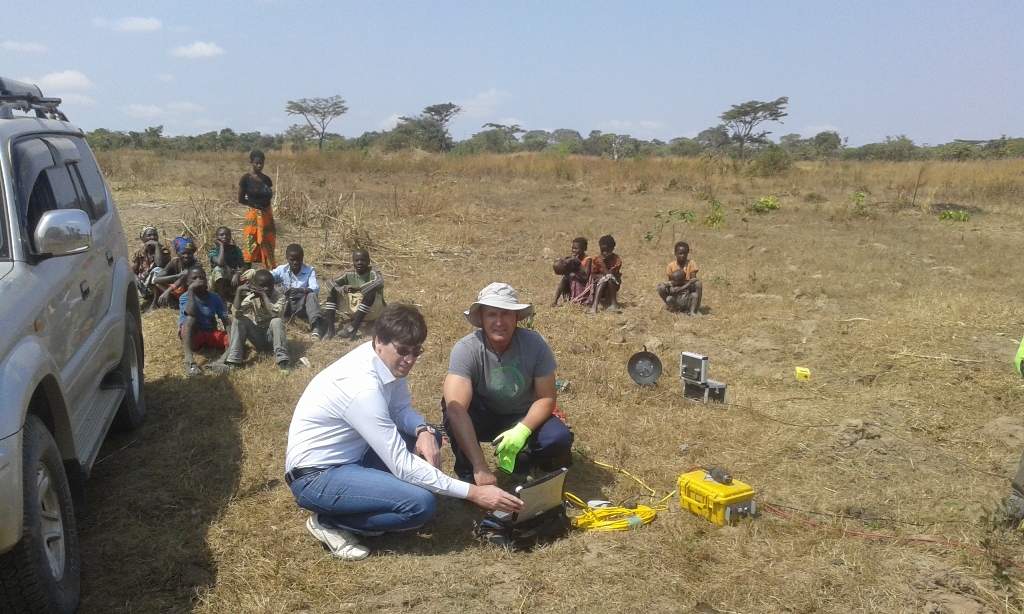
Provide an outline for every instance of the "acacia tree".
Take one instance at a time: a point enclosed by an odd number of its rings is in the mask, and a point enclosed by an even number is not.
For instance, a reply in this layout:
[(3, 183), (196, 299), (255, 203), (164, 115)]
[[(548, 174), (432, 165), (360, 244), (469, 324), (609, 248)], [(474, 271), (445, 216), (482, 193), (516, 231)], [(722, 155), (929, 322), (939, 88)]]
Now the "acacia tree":
[(420, 115), (412, 117), (403, 116), (399, 118), (399, 124), (390, 134), (394, 133), (388, 140), (389, 146), (393, 148), (418, 147), (427, 151), (447, 152), (451, 150), (454, 144), (448, 131), (448, 125), (455, 115), (459, 114), (462, 110), (459, 106), (449, 102), (428, 106)]
[(303, 117), (316, 136), (318, 143), (318, 148), (322, 150), (327, 127), (333, 120), (342, 115), (348, 110), (344, 100), (338, 95), (324, 98), (304, 98), (294, 101), (287, 101), (286, 111), (287, 115), (299, 115)]
[(517, 124), (515, 124), (508, 126), (495, 123), (487, 123), (482, 126), (485, 128), (492, 128), (501, 131), (505, 137), (509, 152), (510, 151), (514, 151), (516, 142), (518, 144), (517, 134), (523, 133), (527, 132)]
[(461, 107), (450, 102), (428, 106), (424, 109), (422, 116), (438, 122), (444, 129), (446, 133), (448, 129), (448, 125), (454, 116), (462, 112)]
[(788, 102), (788, 97), (781, 97), (771, 102), (763, 102), (755, 100), (738, 105), (732, 105), (731, 109), (722, 114), (720, 118), (731, 132), (731, 139), (738, 144), (740, 161), (744, 159), (744, 146), (749, 143), (766, 143), (766, 136), (771, 133), (767, 131), (756, 133), (752, 132), (758, 125), (766, 121), (777, 121), (781, 123), (781, 118), (789, 114), (784, 110)]

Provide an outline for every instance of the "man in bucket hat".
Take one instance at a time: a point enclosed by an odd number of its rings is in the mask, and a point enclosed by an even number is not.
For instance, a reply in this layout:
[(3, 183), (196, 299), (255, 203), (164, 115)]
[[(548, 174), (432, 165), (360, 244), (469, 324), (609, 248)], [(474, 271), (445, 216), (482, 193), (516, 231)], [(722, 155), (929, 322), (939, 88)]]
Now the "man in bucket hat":
[(504, 283), (492, 283), (479, 292), (478, 298), (463, 315), (478, 329), (459, 340), (452, 349), (448, 372), (443, 385), (442, 412), (455, 457), (455, 472), (459, 479), (478, 485), (497, 484), (497, 479), (486, 463), (480, 441), (493, 442), (500, 470), (524, 474), (534, 468), (547, 471), (570, 465), (573, 434), (563, 422), (553, 415), (556, 400), (555, 359), (548, 344), (538, 332), (517, 326), (518, 322), (533, 314), (532, 304), (520, 303), (515, 289)]

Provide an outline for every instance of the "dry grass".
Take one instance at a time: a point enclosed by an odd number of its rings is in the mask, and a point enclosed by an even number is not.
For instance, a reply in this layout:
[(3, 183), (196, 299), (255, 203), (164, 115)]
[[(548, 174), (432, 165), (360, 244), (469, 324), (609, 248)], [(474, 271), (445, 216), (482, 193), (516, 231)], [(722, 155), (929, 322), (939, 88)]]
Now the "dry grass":
[[(469, 329), (460, 313), (491, 280), (509, 281), (539, 309), (534, 323), (556, 352), (559, 379), (572, 382), (560, 399), (582, 452), (635, 474), (664, 497), (691, 465), (721, 465), (757, 490), (762, 501), (820, 513), (791, 512), (825, 526), (907, 537), (924, 537), (987, 550), (982, 553), (929, 543), (863, 538), (800, 524), (769, 512), (732, 528), (720, 528), (678, 509), (677, 501), (651, 525), (633, 533), (577, 534), (530, 554), (507, 554), (471, 540), (470, 529), (480, 513), (461, 502), (442, 499), (436, 519), (418, 533), (367, 540), (376, 555), (355, 565), (334, 561), (310, 538), (282, 477), (287, 427), (295, 401), (313, 374), (352, 347), (341, 341), (309, 346), (297, 326), (291, 349), (310, 358), (315, 368), (280, 379), (269, 359), (229, 376), (185, 380), (171, 311), (145, 320), (150, 417), (138, 434), (109, 440), (89, 484), (89, 503), (80, 522), (84, 543), (86, 612), (652, 611), (657, 612), (1021, 612), (1021, 572), (999, 561), (1023, 563), (1021, 535), (995, 529), (984, 519), (1007, 489), (1024, 441), (1023, 389), (1010, 361), (1024, 327), (1021, 216), (1024, 174), (1020, 161), (963, 163), (805, 165), (778, 179), (746, 179), (713, 160), (607, 161), (532, 155), (467, 157), (270, 154), (267, 168), (279, 189), (279, 246), (298, 240), (319, 269), (339, 270), (353, 245), (367, 245), (388, 278), (387, 298), (420, 304), (431, 329), (427, 350), (409, 379), (417, 407), (434, 422), (449, 349)], [(246, 159), (216, 155), (183, 158), (109, 154), (101, 158), (129, 229), (151, 222), (176, 231), (189, 214), (239, 228), (240, 212), (229, 205)], [(623, 312), (590, 317), (571, 307), (547, 308), (556, 283), (549, 264), (578, 234), (596, 240), (614, 234), (624, 265)], [(690, 319), (665, 312), (653, 291), (671, 254), (671, 232), (689, 242), (705, 283), (706, 319)], [(706, 407), (683, 400), (675, 364), (682, 350), (709, 354), (712, 377), (728, 384), (729, 405)], [(580, 460), (569, 475), (569, 489), (584, 499), (651, 502), (630, 478)], [(643, 239), (660, 211), (687, 209), (703, 220), (711, 195), (727, 205), (724, 229), (679, 223), (656, 245)], [(641, 389), (629, 380), (624, 364), (644, 344), (666, 364), (658, 386)], [(931, 207), (947, 203), (973, 208), (969, 223), (939, 222)], [(747, 214), (743, 201), (778, 194), (783, 208), (765, 215)], [(796, 365), (811, 368), (812, 381), (794, 380)], [(868, 194), (860, 211), (849, 200), (857, 189)], [(869, 422), (865, 433), (843, 420)]]

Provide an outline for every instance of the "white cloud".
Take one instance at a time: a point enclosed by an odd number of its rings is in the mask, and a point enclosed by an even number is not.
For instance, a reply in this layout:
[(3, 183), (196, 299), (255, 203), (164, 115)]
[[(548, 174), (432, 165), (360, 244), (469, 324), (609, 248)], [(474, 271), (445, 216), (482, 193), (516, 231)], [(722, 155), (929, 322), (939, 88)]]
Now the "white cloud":
[(830, 131), (839, 132), (838, 128), (829, 124), (822, 124), (820, 125), (807, 126), (802, 129), (801, 135), (805, 138), (811, 138), (824, 131)]
[(384, 130), (391, 130), (395, 128), (398, 124), (401, 115), (396, 113), (391, 115), (387, 118), (379, 123), (380, 128)]
[(96, 104), (96, 101), (91, 97), (79, 94), (66, 94), (59, 96), (63, 103), (86, 106), (91, 106)]
[(153, 118), (160, 115), (164, 112), (160, 107), (152, 105), (146, 105), (130, 104), (122, 107), (122, 110), (128, 115), (141, 118)]
[(97, 17), (91, 20), (92, 25), (99, 28), (103, 28), (107, 27), (108, 22), (106, 19)]
[(0, 45), (0, 49), (7, 51), (27, 53), (42, 53), (47, 51), (47, 48), (43, 45), (35, 43), (29, 43), (14, 41), (5, 41)]
[(71, 70), (61, 72), (48, 74), (34, 81), (43, 91), (77, 89), (89, 89), (95, 86), (91, 82), (82, 72)]
[(607, 132), (619, 134), (627, 133), (632, 129), (634, 125), (631, 121), (625, 120), (610, 120), (598, 124), (598, 128), (603, 132)]
[(164, 73), (159, 75), (157, 77), (160, 82), (167, 83), (172, 83), (175, 81), (175, 77), (173, 75)]
[(485, 92), (481, 92), (471, 99), (457, 103), (462, 109), (464, 116), (468, 118), (478, 118), (491, 116), (497, 109), (508, 97), (507, 92), (491, 88)]
[(209, 131), (212, 130), (219, 129), (222, 125), (213, 120), (203, 119), (198, 119), (194, 121), (193, 120), (192, 125), (197, 128)]
[(168, 103), (167, 108), (169, 113), (179, 115), (200, 113), (205, 109), (201, 106), (190, 102), (181, 101), (183, 102), (174, 102)]
[(665, 123), (660, 121), (643, 120), (639, 122), (639, 126), (642, 130), (647, 131), (656, 131), (661, 130), (665, 128)]
[(161, 21), (155, 18), (130, 17), (120, 19), (115, 22), (115, 29), (122, 32), (150, 32), (159, 30), (163, 27)]
[(214, 57), (224, 54), (224, 50), (214, 43), (197, 42), (190, 45), (172, 48), (170, 52), (172, 56), (187, 59), (198, 59)]

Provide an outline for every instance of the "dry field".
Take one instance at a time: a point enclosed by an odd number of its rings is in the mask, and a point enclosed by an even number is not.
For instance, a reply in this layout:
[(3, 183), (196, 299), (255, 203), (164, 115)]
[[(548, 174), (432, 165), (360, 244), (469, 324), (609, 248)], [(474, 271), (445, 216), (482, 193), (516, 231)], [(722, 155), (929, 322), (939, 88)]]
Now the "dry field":
[[(141, 431), (108, 441), (89, 483), (87, 506), (79, 519), (85, 568), (83, 612), (623, 612), (1016, 612), (1024, 610), (1024, 534), (1004, 530), (992, 519), (1024, 446), (1024, 389), (1011, 361), (1024, 327), (1023, 162), (807, 165), (772, 179), (747, 178), (712, 160), (609, 161), (533, 155), (467, 158), (269, 152), (267, 168), (278, 191), (279, 248), (297, 240), (322, 274), (343, 268), (354, 245), (366, 246), (388, 280), (386, 298), (420, 304), (431, 330), (426, 352), (409, 378), (417, 408), (431, 421), (440, 421), (438, 401), (450, 346), (470, 329), (460, 313), (489, 281), (507, 281), (538, 308), (533, 325), (550, 341), (568, 390), (558, 398), (585, 456), (627, 471), (659, 494), (653, 499), (633, 478), (578, 457), (567, 487), (581, 498), (650, 504), (672, 492), (679, 474), (696, 465), (721, 466), (757, 490), (761, 516), (724, 529), (679, 509), (677, 496), (650, 526), (624, 533), (579, 533), (531, 553), (508, 553), (475, 541), (469, 533), (481, 512), (462, 502), (443, 498), (436, 518), (419, 533), (367, 539), (375, 555), (359, 564), (335, 561), (309, 535), (282, 477), (287, 429), (295, 402), (314, 373), (354, 346), (345, 340), (311, 345), (299, 325), (289, 344), (314, 365), (282, 379), (267, 358), (231, 375), (185, 379), (171, 310), (145, 318), (149, 418)], [(238, 178), (247, 168), (245, 154), (160, 157), (148, 152), (101, 155), (134, 248), (138, 227), (153, 222), (166, 241), (186, 228), (205, 239), (222, 222), (240, 231), (243, 210), (233, 203)], [(549, 308), (556, 281), (549, 264), (583, 234), (595, 254), (599, 235), (614, 234), (623, 263), (622, 312), (590, 316), (573, 307)], [(705, 318), (668, 314), (653, 291), (678, 239), (688, 240), (705, 285)], [(728, 405), (704, 406), (685, 401), (676, 368), (681, 350), (709, 354), (712, 378), (728, 383)], [(626, 360), (646, 345), (666, 366), (658, 385), (640, 388), (627, 377)], [(725, 205), (724, 227), (702, 227), (711, 195)], [(758, 216), (744, 206), (771, 193), (780, 197), (781, 209)], [(967, 222), (937, 220), (950, 203), (971, 213)], [(698, 223), (666, 222), (669, 210), (690, 210)], [(796, 381), (794, 366), (810, 368), (811, 381)]]

